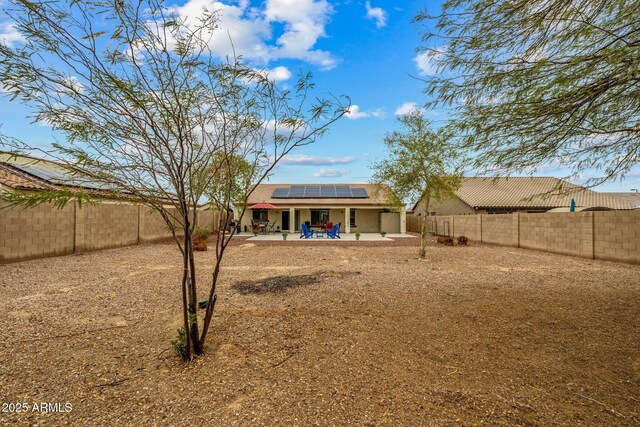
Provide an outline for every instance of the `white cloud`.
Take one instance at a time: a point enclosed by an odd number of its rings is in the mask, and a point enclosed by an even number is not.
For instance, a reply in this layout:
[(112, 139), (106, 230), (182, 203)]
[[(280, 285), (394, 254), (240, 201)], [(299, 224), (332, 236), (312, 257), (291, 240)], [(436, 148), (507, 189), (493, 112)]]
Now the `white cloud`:
[(282, 66), (278, 66), (273, 69), (254, 70), (260, 73), (266, 77), (270, 80), (278, 82), (279, 81), (285, 81), (291, 78), (292, 74), (286, 67)]
[(379, 118), (384, 118), (386, 113), (381, 109), (377, 109), (373, 111), (365, 112), (366, 111), (361, 111), (359, 105), (353, 104), (346, 113), (345, 117), (352, 120), (356, 120), (362, 118), (372, 117)]
[(444, 56), (446, 50), (446, 46), (441, 47), (430, 51), (426, 51), (418, 54), (413, 60), (416, 64), (420, 75), (428, 76), (430, 75), (434, 75), (439, 72), (441, 66), (437, 62), (441, 60)]
[(330, 177), (334, 178), (337, 177), (341, 177), (351, 172), (350, 170), (346, 169), (334, 169), (322, 168), (313, 174), (314, 177)]
[(18, 43), (26, 41), (21, 33), (16, 28), (15, 24), (10, 23), (0, 25), (0, 43), (11, 47)]
[(365, 5), (367, 13), (367, 18), (374, 19), (376, 22), (376, 27), (379, 28), (386, 26), (386, 22), (388, 14), (382, 8), (378, 7), (371, 7), (370, 1), (366, 1)]
[[(211, 11), (219, 11), (219, 28), (213, 32), (210, 46), (214, 53), (221, 57), (232, 57), (234, 53), (241, 55), (247, 60), (265, 64), (272, 60), (287, 58), (293, 58), (316, 64), (325, 69), (334, 68), (338, 61), (330, 52), (314, 49), (317, 40), (325, 35), (325, 26), (333, 9), (326, 0), (267, 0), (262, 8), (251, 7), (248, 1), (240, 1), (235, 4), (228, 4), (211, 0), (189, 0), (182, 6), (171, 8), (185, 19), (188, 25), (194, 25), (204, 9)], [(280, 24), (284, 29), (282, 34), (274, 41), (273, 28)]]
[(348, 164), (353, 162), (357, 160), (356, 158), (351, 156), (333, 157), (327, 157), (303, 155), (297, 154), (292, 155), (288, 155), (282, 159), (281, 164), (300, 165), (307, 165), (320, 166), (344, 164)]
[(422, 108), (418, 107), (417, 103), (415, 102), (406, 102), (396, 108), (395, 113), (395, 115), (405, 115), (414, 110), (418, 110), (422, 112), (426, 111)]

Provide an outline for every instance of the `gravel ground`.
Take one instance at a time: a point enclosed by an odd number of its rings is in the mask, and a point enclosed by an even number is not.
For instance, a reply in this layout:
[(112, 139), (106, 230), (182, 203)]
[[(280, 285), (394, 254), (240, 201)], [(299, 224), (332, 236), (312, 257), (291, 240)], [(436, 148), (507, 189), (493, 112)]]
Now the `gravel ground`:
[[(429, 248), (428, 260), (415, 259), (418, 239), (333, 245), (246, 242), (238, 237), (231, 246), (224, 264), (219, 303), (205, 355), (187, 366), (173, 356), (169, 344), (180, 323), (179, 261), (176, 249), (168, 242), (0, 266), (0, 342), (0, 400), (5, 403), (49, 403), (71, 404), (72, 412), (0, 413), (0, 425), (408, 425), (639, 425), (640, 417), (640, 266), (589, 260), (519, 249), (480, 245)], [(204, 296), (213, 252), (196, 254), (202, 268), (200, 287)]]

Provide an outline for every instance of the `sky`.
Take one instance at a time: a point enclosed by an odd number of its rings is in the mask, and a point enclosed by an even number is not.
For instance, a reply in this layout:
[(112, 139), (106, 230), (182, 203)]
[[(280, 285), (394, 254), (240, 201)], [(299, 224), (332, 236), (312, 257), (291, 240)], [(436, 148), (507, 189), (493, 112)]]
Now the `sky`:
[[(230, 52), (229, 34), (236, 50), (255, 67), (264, 68), (283, 85), (294, 83), (297, 73), (311, 71), (318, 90), (329, 94), (350, 96), (352, 104), (351, 112), (336, 123), (320, 141), (296, 151), (282, 161), (269, 181), (273, 183), (360, 183), (370, 181), (372, 163), (384, 159), (384, 134), (398, 128), (397, 116), (428, 101), (422, 92), (424, 85), (420, 78), (434, 71), (416, 50), (420, 43), (420, 28), (410, 21), (420, 9), (438, 13), (441, 1), (403, 1), (381, 0), (359, 1), (300, 0), (232, 1), (190, 0), (169, 2), (183, 17), (199, 16), (203, 7), (220, 11), (220, 32), (217, 38), (216, 52), (223, 57)], [(44, 123), (32, 123), (29, 109), (25, 106), (8, 100), (7, 96), (0, 96), (0, 131), (34, 144), (45, 144), (62, 137)], [(627, 191), (640, 188), (640, 169), (636, 167), (623, 181), (612, 181), (597, 187), (599, 191)], [(0, 40), (6, 43), (19, 42), (19, 37), (5, 16), (0, 16)], [(545, 165), (533, 175), (562, 177), (568, 175), (568, 171)], [(447, 117), (443, 110), (425, 111), (426, 116), (437, 125), (444, 123)], [(584, 171), (584, 179), (594, 175), (593, 171)], [(0, 0), (0, 8), (7, 6), (6, 0)]]

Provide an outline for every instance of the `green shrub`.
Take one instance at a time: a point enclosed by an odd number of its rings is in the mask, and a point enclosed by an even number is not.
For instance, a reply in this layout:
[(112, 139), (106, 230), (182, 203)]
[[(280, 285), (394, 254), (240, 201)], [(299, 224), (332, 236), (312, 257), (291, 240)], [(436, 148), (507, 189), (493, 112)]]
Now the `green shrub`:
[(385, 237), (386, 233), (387, 235), (386, 231), (381, 231), (380, 233), (382, 237)]
[(193, 238), (196, 239), (204, 240), (208, 239), (211, 235), (211, 231), (209, 229), (205, 228), (196, 228), (193, 233)]
[(442, 244), (449, 246), (453, 246), (454, 245), (454, 241), (452, 237), (446, 236), (439, 236), (437, 239), (437, 243)]
[(171, 341), (171, 345), (176, 355), (184, 359), (186, 355), (186, 348), (187, 340), (186, 333), (184, 327), (182, 327), (177, 330), (179, 335), (175, 339)]
[(458, 244), (461, 245), (467, 245), (468, 239), (466, 236), (459, 236), (457, 240)]

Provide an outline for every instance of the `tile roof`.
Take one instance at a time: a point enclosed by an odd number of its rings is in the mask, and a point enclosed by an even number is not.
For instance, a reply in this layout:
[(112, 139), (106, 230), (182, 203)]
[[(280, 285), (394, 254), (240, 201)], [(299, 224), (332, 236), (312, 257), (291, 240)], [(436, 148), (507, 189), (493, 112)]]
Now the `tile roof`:
[(604, 192), (600, 194), (605, 194), (612, 197), (616, 197), (624, 200), (633, 204), (636, 208), (640, 208), (640, 193), (634, 192)]
[(456, 192), (457, 196), (470, 206), (480, 208), (550, 208), (570, 206), (572, 198), (578, 207), (607, 207), (613, 209), (634, 209), (633, 204), (620, 198), (613, 197), (605, 193), (599, 193), (553, 177), (503, 177), (499, 178), (483, 177), (468, 177), (463, 179), (460, 189)]
[(325, 184), (328, 185), (346, 185), (356, 188), (365, 188), (369, 197), (365, 198), (303, 198), (295, 199), (289, 198), (285, 199), (277, 198), (272, 198), (273, 191), (278, 188), (287, 188), (293, 185), (310, 185), (321, 186), (322, 184), (259, 184), (249, 198), (247, 204), (251, 205), (263, 202), (271, 203), (276, 206), (297, 206), (301, 205), (310, 206), (326, 206), (330, 205), (339, 206), (388, 206), (392, 204), (385, 193), (388, 187), (374, 184)]

